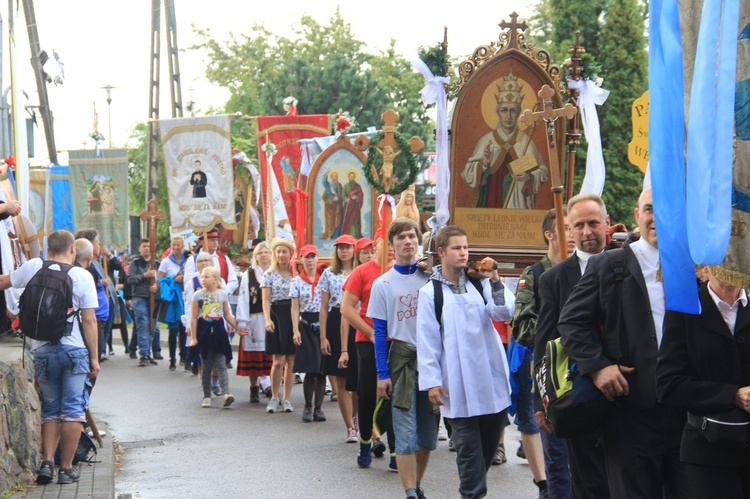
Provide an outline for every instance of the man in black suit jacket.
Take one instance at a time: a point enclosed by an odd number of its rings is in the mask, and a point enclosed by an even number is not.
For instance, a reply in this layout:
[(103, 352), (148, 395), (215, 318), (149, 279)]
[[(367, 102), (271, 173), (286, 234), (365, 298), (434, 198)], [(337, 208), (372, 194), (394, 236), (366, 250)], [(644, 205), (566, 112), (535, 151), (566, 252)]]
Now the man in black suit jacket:
[[(610, 222), (604, 203), (597, 195), (583, 193), (570, 199), (567, 206), (569, 227), (576, 245), (576, 252), (567, 259), (542, 274), (538, 287), (541, 302), (534, 346), (536, 364), (542, 358), (548, 341), (558, 338), (557, 324), (560, 312), (581, 276), (591, 256), (603, 252), (606, 245), (606, 232)], [(536, 389), (535, 414), (539, 427), (549, 433), (544, 439), (546, 453), (558, 457), (558, 464), (552, 467), (564, 469), (559, 473), (548, 473), (548, 487), (552, 490), (561, 488), (554, 481), (562, 482), (566, 479), (568, 461), (576, 497), (581, 498), (601, 499), (609, 497), (603, 454), (598, 432), (580, 438), (565, 440), (557, 438), (552, 432)]]
[(573, 291), (561, 312), (558, 328), (568, 355), (577, 362), (582, 375), (589, 375), (608, 400), (616, 402), (601, 427), (611, 498), (688, 497), (684, 469), (679, 460), (680, 437), (685, 420), (685, 412), (657, 402), (655, 376), (658, 348), (661, 341), (665, 308), (663, 285), (656, 277), (659, 259), (650, 188), (641, 194), (635, 214), (641, 234), (640, 240), (615, 251), (624, 251), (625, 263), (621, 280), (617, 280), (609, 255), (603, 254), (591, 258), (587, 270)]

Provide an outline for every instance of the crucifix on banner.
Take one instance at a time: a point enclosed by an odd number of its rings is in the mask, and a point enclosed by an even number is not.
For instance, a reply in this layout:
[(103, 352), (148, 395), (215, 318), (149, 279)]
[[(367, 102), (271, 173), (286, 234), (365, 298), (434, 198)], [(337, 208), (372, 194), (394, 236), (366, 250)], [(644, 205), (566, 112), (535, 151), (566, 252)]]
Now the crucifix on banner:
[(147, 204), (147, 209), (140, 213), (141, 220), (147, 221), (148, 227), (149, 243), (151, 258), (149, 265), (149, 271), (152, 275), (149, 278), (150, 287), (149, 288), (149, 331), (154, 331), (155, 311), (155, 292), (153, 289), (156, 282), (155, 277), (155, 271), (157, 228), (157, 221), (165, 220), (166, 216), (162, 210), (158, 210), (158, 201), (153, 197)]
[[(381, 131), (377, 132), (371, 139), (362, 133), (355, 142), (356, 147), (363, 151), (367, 151), (368, 159), (364, 166), (366, 181), (379, 193), (378, 200), (378, 210), (379, 230), (383, 232), (384, 246), (387, 242), (386, 232), (390, 224), (395, 207), (394, 195), (400, 194), (412, 184), (419, 170), (413, 155), (421, 152), (424, 147), (424, 142), (418, 137), (414, 136), (408, 139), (397, 131), (398, 113), (389, 109), (380, 116), (384, 124)], [(404, 159), (408, 166), (404, 175), (396, 185), (394, 174), (394, 160), (404, 152)], [(379, 180), (371, 177), (374, 166), (374, 161), (377, 156), (382, 157), (382, 164), (378, 172)], [(387, 270), (388, 252), (385, 245), (381, 255), (381, 269), (383, 273)]]
[[(570, 119), (576, 115), (577, 110), (570, 102), (562, 108), (555, 109), (552, 101), (556, 92), (548, 85), (544, 85), (538, 93), (541, 100), (542, 108), (538, 113), (528, 109), (524, 111), (520, 118), (525, 125), (532, 126), (541, 121), (545, 122), (547, 129), (547, 142), (551, 180), (551, 187), (556, 215), (557, 236), (564, 239), (565, 229), (564, 223), (563, 194), (564, 187), (562, 181), (557, 145), (555, 139), (555, 128), (558, 118), (563, 117)], [(563, 260), (567, 258), (567, 244), (560, 244), (560, 255)]]

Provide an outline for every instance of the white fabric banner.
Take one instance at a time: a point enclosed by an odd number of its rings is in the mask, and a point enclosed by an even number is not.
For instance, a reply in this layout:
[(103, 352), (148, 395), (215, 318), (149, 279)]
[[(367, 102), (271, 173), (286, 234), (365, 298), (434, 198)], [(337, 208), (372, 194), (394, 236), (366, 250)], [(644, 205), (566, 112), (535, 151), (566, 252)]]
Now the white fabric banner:
[(214, 228), (215, 224), (222, 223), (226, 228), (235, 229), (233, 194), (233, 171), (230, 141), (230, 117), (226, 115), (167, 119), (159, 121), (170, 205), (171, 225), (173, 231), (181, 231), (187, 223), (197, 232), (203, 232)]
[(607, 99), (610, 92), (596, 85), (594, 81), (588, 80), (568, 80), (569, 88), (579, 91), (578, 104), (580, 110), (584, 132), (588, 145), (585, 176), (579, 193), (593, 193), (601, 197), (604, 186), (606, 174), (600, 132), (600, 125), (596, 108), (597, 105), (601, 106)]

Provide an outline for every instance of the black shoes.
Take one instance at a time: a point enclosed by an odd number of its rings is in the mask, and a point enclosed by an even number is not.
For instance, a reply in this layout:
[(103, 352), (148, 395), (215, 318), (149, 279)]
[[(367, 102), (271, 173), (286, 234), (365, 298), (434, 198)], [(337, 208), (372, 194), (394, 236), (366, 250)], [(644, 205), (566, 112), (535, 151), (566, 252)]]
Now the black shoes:
[(153, 358), (157, 360), (163, 360), (163, 356), (160, 354), (154, 354)]
[(43, 461), (38, 473), (36, 481), (37, 484), (44, 485), (49, 484), (52, 480), (54, 473), (54, 461)]
[(175, 359), (171, 359), (170, 361), (169, 368), (170, 371), (175, 371), (176, 369), (176, 363)]
[(372, 454), (379, 458), (383, 456), (386, 450), (386, 446), (384, 442), (379, 438), (375, 438), (373, 441)]
[(158, 363), (152, 358), (148, 356), (143, 356), (140, 358), (139, 365), (140, 367), (152, 365), (158, 365)]

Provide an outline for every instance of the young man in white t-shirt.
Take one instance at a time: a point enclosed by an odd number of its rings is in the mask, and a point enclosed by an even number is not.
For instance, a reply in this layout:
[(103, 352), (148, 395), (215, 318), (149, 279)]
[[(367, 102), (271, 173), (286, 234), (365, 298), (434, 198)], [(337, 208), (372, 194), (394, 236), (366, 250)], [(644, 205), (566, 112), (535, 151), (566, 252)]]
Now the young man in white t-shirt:
[[(416, 346), (417, 305), (419, 289), (428, 281), (428, 276), (417, 267), (417, 251), (422, 239), (416, 222), (407, 218), (396, 218), (388, 229), (388, 239), (394, 250), (396, 259), (393, 268), (378, 278), (373, 284), (367, 314), (374, 322), (375, 353), (378, 378), (378, 396), (391, 398), (393, 426), (396, 439), (396, 451), (399, 473), (407, 498), (421, 499), (424, 495), (420, 483), (428, 464), (431, 451), (436, 448), (439, 414), (430, 402), (427, 393), (419, 391)], [(390, 337), (391, 341), (390, 354), (387, 343)]]
[[(53, 342), (31, 341), (31, 349), (34, 354), (35, 375), (40, 387), (42, 403), (42, 445), (43, 461), (37, 477), (37, 483), (46, 484), (52, 480), (54, 469), (54, 454), (61, 439), (61, 464), (58, 476), (58, 483), (65, 484), (78, 481), (80, 475), (77, 469), (73, 467), (72, 460), (80, 438), (86, 409), (85, 384), (87, 378), (95, 378), (99, 371), (97, 348), (98, 337), (95, 310), (99, 304), (93, 277), (83, 268), (73, 266), (68, 273), (72, 282), (72, 304), (74, 310), (80, 310), (80, 321), (74, 317), (69, 318), (73, 321), (71, 334)], [(74, 263), (76, 256), (75, 239), (69, 231), (53, 231), (48, 238), (49, 260), (70, 265)], [(23, 288), (42, 266), (42, 260), (34, 257), (9, 275), (0, 275), (0, 289)], [(90, 242), (84, 240), (90, 247), (90, 255), (93, 260), (93, 247)]]

